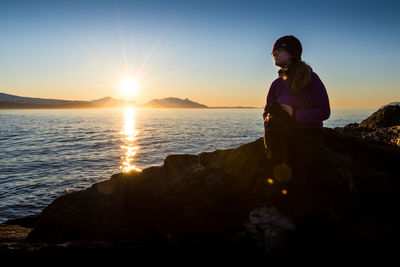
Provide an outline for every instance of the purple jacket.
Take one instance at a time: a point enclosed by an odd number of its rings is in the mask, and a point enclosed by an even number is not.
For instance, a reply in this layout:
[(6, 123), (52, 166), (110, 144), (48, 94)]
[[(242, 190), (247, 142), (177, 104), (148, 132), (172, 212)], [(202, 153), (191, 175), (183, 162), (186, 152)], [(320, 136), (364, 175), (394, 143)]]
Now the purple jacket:
[(284, 80), (280, 77), (274, 80), (271, 85), (267, 96), (266, 103), (263, 114), (263, 119), (265, 119), (269, 111), (270, 105), (275, 101), (281, 104), (291, 105), (294, 110), (294, 126), (300, 128), (323, 128), (323, 121), (329, 118), (331, 113), (328, 95), (325, 87), (323, 83), (315, 72), (312, 72), (312, 79), (309, 85), (304, 90), (304, 91), (297, 95), (291, 94), (285, 85)]

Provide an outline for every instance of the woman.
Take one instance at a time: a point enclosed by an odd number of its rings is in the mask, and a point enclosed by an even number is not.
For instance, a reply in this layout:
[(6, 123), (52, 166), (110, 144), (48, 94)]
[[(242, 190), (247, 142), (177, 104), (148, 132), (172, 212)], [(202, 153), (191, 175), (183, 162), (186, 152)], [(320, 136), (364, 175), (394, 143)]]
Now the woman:
[[(273, 81), (269, 89), (263, 114), (264, 125), (268, 125), (268, 121), (270, 117), (270, 109), (272, 104), (277, 102), (289, 115), (292, 119), (293, 129), (293, 140), (288, 144), (290, 157), (289, 164), (293, 172), (293, 178), (286, 184), (287, 192), (287, 198), (299, 203), (303, 201), (303, 209), (294, 208), (298, 211), (299, 218), (307, 215), (306, 209), (310, 210), (313, 203), (312, 199), (304, 198), (312, 192), (317, 192), (316, 186), (318, 177), (315, 177), (322, 160), (322, 151), (324, 144), (323, 125), (323, 121), (329, 118), (331, 112), (329, 100), (325, 86), (317, 74), (313, 71), (311, 67), (301, 59), (302, 50), (302, 46), (299, 40), (291, 34), (280, 38), (275, 41), (271, 54), (274, 60), (276, 66), (281, 67), (278, 72), (279, 77)], [(268, 140), (264, 140), (266, 145)]]

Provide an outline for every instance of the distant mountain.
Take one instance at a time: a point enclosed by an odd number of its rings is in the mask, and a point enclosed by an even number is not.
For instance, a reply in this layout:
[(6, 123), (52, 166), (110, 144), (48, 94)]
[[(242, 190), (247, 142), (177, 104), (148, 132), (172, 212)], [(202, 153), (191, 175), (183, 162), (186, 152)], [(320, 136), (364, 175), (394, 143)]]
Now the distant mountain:
[(108, 96), (100, 99), (90, 101), (94, 106), (102, 108), (113, 107), (122, 107), (126, 105), (132, 105), (136, 106), (136, 103), (133, 101), (128, 101), (115, 99), (111, 97)]
[(209, 108), (205, 105), (201, 104), (192, 101), (187, 98), (183, 99), (172, 97), (167, 97), (169, 98), (158, 99), (154, 99), (142, 105), (143, 107), (160, 108)]
[(131, 101), (119, 100), (109, 97), (105, 97), (100, 99), (88, 101), (63, 100), (26, 97), (17, 96), (9, 94), (0, 93), (0, 108), (18, 109), (19, 108), (98, 108), (119, 107), (124, 106), (128, 104), (135, 105), (135, 102)]
[(0, 108), (91, 108), (95, 107), (93, 104), (87, 101), (64, 100), (54, 99), (49, 99), (26, 97), (22, 97), (4, 93), (0, 93)]
[(144, 104), (138, 104), (133, 101), (128, 101), (119, 99), (115, 99), (109, 96), (102, 98), (89, 101), (66, 100), (24, 97), (4, 93), (0, 93), (0, 109), (38, 108), (47, 108), (51, 109), (64, 108), (100, 108), (123, 107), (127, 105), (132, 105), (136, 107), (155, 108), (256, 108), (254, 107), (244, 107), (240, 106), (232, 107), (211, 107), (192, 101), (188, 98), (182, 99), (174, 97), (170, 97), (161, 99), (154, 99)]
[(206, 106), (192, 101), (187, 98), (181, 99), (172, 97), (161, 99), (154, 99), (144, 104), (138, 104), (133, 101), (128, 101), (116, 99), (108, 96), (103, 98), (89, 101), (82, 101), (66, 100), (23, 97), (4, 93), (0, 93), (0, 109), (36, 108), (98, 108), (121, 107), (128, 105), (133, 105), (137, 107), (156, 108), (209, 108)]

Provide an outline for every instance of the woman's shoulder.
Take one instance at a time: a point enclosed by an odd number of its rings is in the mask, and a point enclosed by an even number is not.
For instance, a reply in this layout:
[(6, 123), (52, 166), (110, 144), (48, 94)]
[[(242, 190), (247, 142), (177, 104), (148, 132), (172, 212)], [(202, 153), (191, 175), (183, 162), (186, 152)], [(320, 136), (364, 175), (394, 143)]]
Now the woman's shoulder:
[(311, 77), (313, 81), (321, 81), (320, 77), (317, 73), (312, 70), (311, 73)]
[(272, 87), (280, 87), (282, 84), (283, 79), (280, 77), (276, 78), (276, 79), (272, 81), (271, 86)]
[(308, 87), (309, 87), (310, 90), (315, 91), (320, 91), (320, 90), (325, 88), (325, 86), (321, 79), (319, 75), (313, 71), (311, 73), (311, 81)]
[(283, 78), (280, 77), (276, 78), (274, 81), (273, 79), (272, 85), (275, 85), (279, 83), (282, 79)]

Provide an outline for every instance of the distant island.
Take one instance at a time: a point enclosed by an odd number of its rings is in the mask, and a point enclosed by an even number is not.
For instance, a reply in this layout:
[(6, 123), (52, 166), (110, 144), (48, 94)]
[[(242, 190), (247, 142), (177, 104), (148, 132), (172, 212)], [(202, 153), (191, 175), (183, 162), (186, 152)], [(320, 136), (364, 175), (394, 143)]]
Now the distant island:
[(129, 105), (141, 108), (206, 108), (204, 109), (213, 108), (260, 108), (258, 107), (245, 107), (241, 106), (229, 107), (211, 107), (192, 101), (188, 98), (182, 99), (174, 97), (170, 97), (161, 99), (155, 99), (143, 104), (136, 103), (135, 101), (129, 101), (113, 98), (108, 96), (103, 98), (88, 101), (72, 100), (49, 99), (41, 98), (23, 97), (4, 93), (0, 93), (0, 109), (56, 109), (79, 108), (108, 108), (123, 107)]

